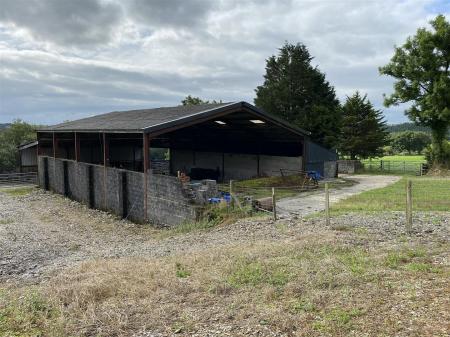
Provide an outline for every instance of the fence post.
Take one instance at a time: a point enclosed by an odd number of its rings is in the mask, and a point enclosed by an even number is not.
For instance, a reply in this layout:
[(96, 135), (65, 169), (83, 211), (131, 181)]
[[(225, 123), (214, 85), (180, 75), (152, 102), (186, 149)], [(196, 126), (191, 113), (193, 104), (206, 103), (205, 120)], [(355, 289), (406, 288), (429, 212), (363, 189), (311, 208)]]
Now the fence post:
[(412, 230), (412, 182), (409, 178), (406, 184), (406, 230), (408, 234), (411, 234)]
[(325, 183), (325, 205), (326, 221), (326, 225), (329, 226), (330, 226), (330, 221), (329, 204), (329, 187), (328, 183)]
[(272, 198), (273, 214), (273, 218), (275, 222), (277, 219), (276, 202), (276, 198), (275, 189), (276, 188), (272, 187)]
[(230, 179), (229, 186), (230, 202), (230, 206), (233, 207), (234, 207), (233, 192), (233, 180)]

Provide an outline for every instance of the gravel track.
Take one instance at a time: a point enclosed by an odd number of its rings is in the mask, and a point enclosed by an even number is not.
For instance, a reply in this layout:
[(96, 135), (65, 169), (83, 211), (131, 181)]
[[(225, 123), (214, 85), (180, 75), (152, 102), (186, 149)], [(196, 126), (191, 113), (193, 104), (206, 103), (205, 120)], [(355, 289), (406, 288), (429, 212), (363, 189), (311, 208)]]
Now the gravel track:
[[(303, 220), (291, 215), (285, 216), (275, 222), (266, 218), (243, 219), (231, 225), (221, 226), (208, 230), (168, 236), (166, 231), (155, 229), (147, 225), (138, 225), (115, 217), (108, 213), (90, 209), (81, 204), (58, 195), (36, 189), (30, 195), (15, 197), (0, 192), (0, 282), (30, 281), (38, 282), (60, 268), (72, 265), (89, 259), (137, 256), (144, 257), (157, 257), (175, 254), (181, 254), (230, 245), (247, 244), (259, 241), (274, 241), (294, 239), (300, 235), (332, 230), (325, 226), (323, 219), (317, 218)], [(404, 234), (404, 215), (399, 211), (373, 215), (361, 214), (350, 214), (332, 219), (332, 226), (350, 227), (360, 226), (383, 241)], [(448, 241), (449, 235), (450, 212), (443, 213), (414, 213), (414, 228), (418, 239)]]

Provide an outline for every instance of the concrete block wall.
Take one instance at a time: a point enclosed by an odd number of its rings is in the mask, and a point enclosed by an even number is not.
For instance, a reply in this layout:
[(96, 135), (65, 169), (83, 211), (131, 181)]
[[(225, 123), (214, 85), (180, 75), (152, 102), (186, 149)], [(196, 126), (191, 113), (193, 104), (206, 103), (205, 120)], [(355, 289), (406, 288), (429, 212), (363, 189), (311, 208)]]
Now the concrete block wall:
[(349, 174), (353, 174), (357, 172), (363, 168), (363, 166), (360, 161), (356, 160), (338, 160), (337, 163), (338, 169), (338, 173)]
[(325, 161), (324, 164), (324, 177), (327, 178), (332, 178), (337, 177), (337, 162), (335, 161)]
[(92, 165), (92, 174), (93, 182), (91, 182), (93, 186), (93, 200), (91, 201), (94, 208), (103, 210), (107, 210), (105, 207), (105, 195), (104, 190), (105, 192), (104, 177), (104, 167), (95, 165)]
[(140, 222), (144, 220), (144, 173), (125, 170), (126, 174), (126, 187), (127, 209), (127, 217), (131, 220)]
[(149, 221), (158, 224), (170, 225), (173, 226), (188, 221), (194, 221), (198, 219), (198, 216), (201, 209), (192, 203), (188, 196), (186, 196), (182, 184), (178, 178), (172, 176), (152, 174), (149, 174), (148, 185), (147, 210), (147, 214)]
[[(223, 180), (235, 179), (236, 180), (253, 178), (259, 176), (269, 176), (280, 175), (280, 169), (298, 170), (302, 170), (302, 157), (273, 156), (263, 155), (239, 154), (208, 152), (195, 152), (188, 150), (172, 150), (171, 153), (172, 166), (174, 173), (179, 170), (189, 172), (193, 167), (215, 169), (219, 168)], [(224, 177), (222, 171), (224, 170)]]
[(121, 170), (118, 170), (113, 168), (107, 167), (106, 170), (106, 210), (107, 210), (118, 215), (123, 215), (123, 195), (122, 174)]
[[(49, 157), (39, 156), (38, 161), (40, 186), (44, 188), (45, 180), (44, 161), (48, 159), (48, 167), (49, 189), (62, 195), (66, 191), (68, 197), (92, 206), (93, 208), (105, 210), (134, 221), (141, 222), (145, 219), (144, 212), (144, 173), (107, 167), (106, 169), (102, 166)], [(186, 221), (193, 221), (197, 220), (202, 209), (197, 200), (188, 194), (178, 178), (170, 176), (153, 174), (149, 173), (148, 177), (147, 214), (148, 220), (153, 223), (173, 226)], [(210, 182), (202, 185), (205, 189), (205, 196), (209, 191)], [(67, 178), (65, 183), (64, 174), (64, 165), (67, 165)]]

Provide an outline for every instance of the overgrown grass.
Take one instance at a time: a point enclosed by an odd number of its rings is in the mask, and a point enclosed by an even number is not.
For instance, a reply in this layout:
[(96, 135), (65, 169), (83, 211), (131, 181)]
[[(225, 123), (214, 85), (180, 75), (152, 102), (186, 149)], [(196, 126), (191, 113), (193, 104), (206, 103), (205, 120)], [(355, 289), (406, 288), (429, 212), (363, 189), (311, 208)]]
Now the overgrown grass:
[[(0, 293), (0, 336), (109, 336), (132, 335), (144, 327), (153, 333), (191, 333), (204, 326), (215, 329), (215, 324), (238, 327), (245, 324), (255, 329), (264, 324), (272, 331), (289, 335), (319, 336), (324, 334), (336, 336), (355, 335), (403, 335), (414, 329), (418, 335), (437, 335), (446, 324), (441, 315), (446, 310), (444, 298), (450, 295), (444, 284), (448, 281), (449, 265), (435, 265), (433, 256), (448, 252), (449, 245), (435, 245), (405, 244), (399, 249), (372, 242), (370, 250), (349, 243), (357, 239), (352, 232), (346, 232), (347, 238), (328, 232), (299, 238), (288, 242), (262, 242), (257, 244), (207, 250), (197, 254), (151, 259), (112, 259), (87, 262), (63, 272), (37, 287), (5, 288)], [(419, 286), (420, 290), (415, 296), (415, 302), (404, 301), (406, 292)], [(412, 311), (419, 310), (413, 321), (403, 322), (399, 319)], [(433, 282), (421, 285), (432, 276)], [(428, 310), (429, 303), (433, 303), (433, 310)], [(236, 335), (246, 334), (235, 330)]]
[(162, 238), (175, 235), (184, 234), (197, 231), (202, 231), (211, 229), (217, 226), (233, 223), (239, 219), (253, 215), (257, 215), (259, 214), (254, 212), (248, 207), (243, 207), (243, 208), (227, 206), (223, 207), (219, 205), (210, 205), (204, 212), (199, 220), (200, 221), (186, 221), (177, 226), (157, 232), (158, 236)]
[[(400, 211), (405, 209), (406, 197), (406, 177), (397, 182), (384, 188), (376, 189), (352, 196), (331, 206), (331, 211), (335, 214), (359, 211), (365, 212), (370, 211)], [(412, 182), (413, 211), (450, 211), (450, 179), (421, 177), (419, 178), (410, 178)]]
[(7, 194), (11, 196), (22, 196), (30, 194), (35, 188), (33, 187), (21, 187), (19, 188), (4, 188), (0, 190), (0, 192), (6, 193)]

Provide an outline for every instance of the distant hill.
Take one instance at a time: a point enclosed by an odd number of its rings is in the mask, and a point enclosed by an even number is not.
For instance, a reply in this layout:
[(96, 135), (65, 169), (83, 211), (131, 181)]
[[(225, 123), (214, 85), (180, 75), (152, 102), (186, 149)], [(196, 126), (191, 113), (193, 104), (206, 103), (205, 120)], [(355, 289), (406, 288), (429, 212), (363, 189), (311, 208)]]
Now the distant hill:
[(0, 130), (7, 128), (9, 125), (10, 127), (10, 123), (0, 123)]
[[(388, 125), (387, 126), (387, 131), (391, 133), (401, 132), (406, 131), (420, 131), (424, 132), (428, 134), (431, 134), (431, 129), (428, 127), (415, 125), (415, 124), (410, 122), (406, 122), (404, 123)], [(450, 141), (450, 128), (447, 135), (447, 139), (449, 139)]]
[(394, 132), (413, 131), (422, 131), (427, 133), (431, 133), (431, 129), (427, 127), (423, 126), (418, 126), (411, 122), (406, 122), (404, 123), (388, 125), (387, 130), (392, 133)]

